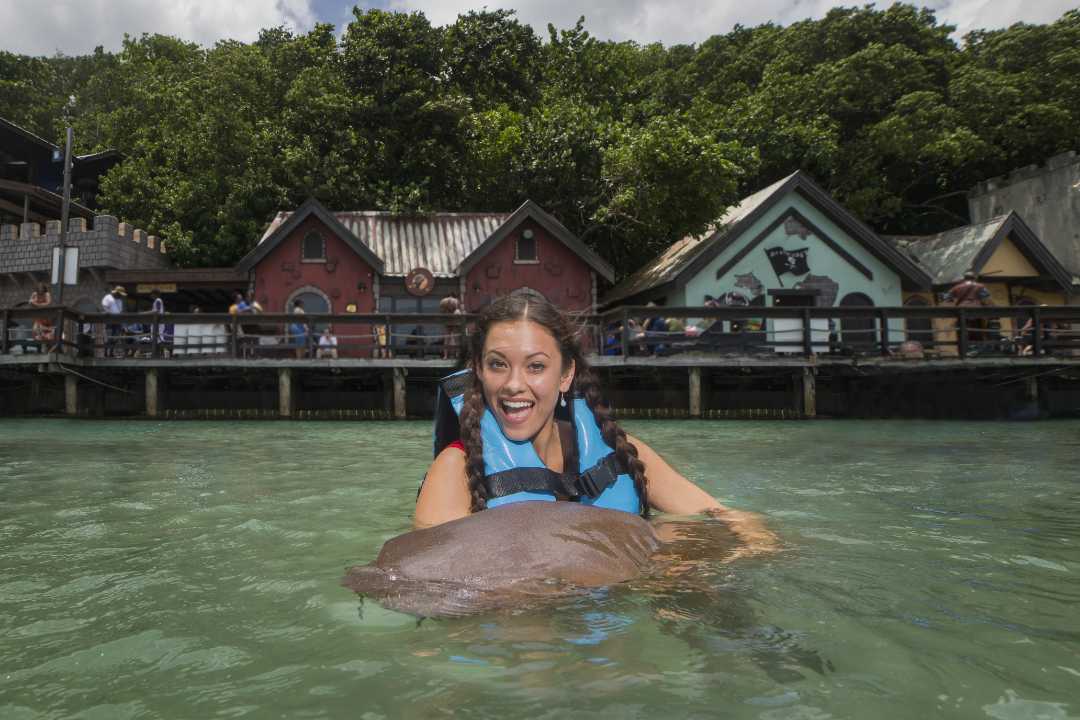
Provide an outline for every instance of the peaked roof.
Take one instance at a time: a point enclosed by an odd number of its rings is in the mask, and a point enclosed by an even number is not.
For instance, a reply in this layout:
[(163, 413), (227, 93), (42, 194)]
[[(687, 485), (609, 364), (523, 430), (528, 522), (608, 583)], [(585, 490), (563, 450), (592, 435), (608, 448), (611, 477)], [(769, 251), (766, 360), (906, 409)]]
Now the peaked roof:
[[(613, 279), (613, 269), (572, 235), (562, 224), (532, 201), (527, 201), (513, 213), (429, 213), (409, 215), (380, 211), (325, 212), (360, 243), (381, 259), (380, 273), (389, 276), (403, 276), (416, 267), (426, 267), (435, 277), (450, 278), (464, 274), (497, 245), (524, 219), (531, 218), (572, 249), (588, 264), (609, 281)], [(295, 212), (280, 212), (267, 228), (254, 253), (278, 234), (281, 227), (302, 211), (303, 207)], [(264, 256), (258, 256), (252, 265)]]
[(789, 193), (797, 192), (862, 244), (880, 260), (898, 272), (902, 278), (919, 287), (930, 286), (930, 276), (908, 257), (883, 240), (872, 230), (840, 205), (805, 172), (796, 171), (747, 197), (728, 210), (701, 235), (685, 237), (672, 245), (652, 261), (622, 281), (602, 299), (601, 304), (608, 305), (666, 285), (683, 286), (705, 266), (740, 238), (742, 234)]
[(557, 239), (565, 244), (587, 263), (595, 271), (610, 282), (614, 280), (614, 268), (574, 236), (564, 225), (534, 202), (527, 199), (518, 209), (503, 222), (501, 226), (480, 245), (463, 259), (458, 267), (459, 274), (463, 275), (471, 269), (486, 255), (505, 239), (511, 231), (526, 219), (532, 219)]
[(1071, 275), (1015, 211), (984, 222), (955, 228), (935, 235), (916, 237), (895, 237), (890, 239), (895, 245), (931, 274), (935, 286), (959, 282), (967, 270), (979, 272), (1006, 238), (1011, 237), (1020, 253), (1040, 271), (1051, 276), (1067, 291), (1071, 286)]
[(237, 263), (237, 269), (243, 272), (249, 271), (292, 233), (304, 220), (313, 215), (319, 218), (329, 229), (367, 262), (373, 269), (382, 274), (384, 270), (384, 262), (366, 245), (321, 204), (313, 198), (309, 198), (294, 213), (279, 213), (257, 245)]

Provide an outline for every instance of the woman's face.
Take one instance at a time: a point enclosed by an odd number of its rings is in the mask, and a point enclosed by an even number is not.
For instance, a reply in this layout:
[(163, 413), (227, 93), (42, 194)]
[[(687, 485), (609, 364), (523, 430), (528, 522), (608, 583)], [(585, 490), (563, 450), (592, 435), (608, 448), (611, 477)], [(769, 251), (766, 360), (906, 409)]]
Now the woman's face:
[(572, 362), (564, 369), (557, 341), (545, 327), (528, 320), (494, 323), (488, 330), (478, 372), (485, 399), (507, 437), (517, 442), (532, 439), (552, 420), (559, 393), (568, 391), (572, 382), (575, 368)]

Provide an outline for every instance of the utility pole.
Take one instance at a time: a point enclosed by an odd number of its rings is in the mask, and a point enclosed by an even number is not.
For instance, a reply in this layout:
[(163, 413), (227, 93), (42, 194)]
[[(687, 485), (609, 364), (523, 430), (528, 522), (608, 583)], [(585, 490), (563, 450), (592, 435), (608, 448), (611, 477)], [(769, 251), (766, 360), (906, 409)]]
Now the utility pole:
[(71, 157), (73, 141), (73, 129), (69, 126), (66, 131), (64, 163), (63, 195), (61, 225), (59, 238), (58, 271), (58, 285), (55, 299), (57, 304), (62, 304), (65, 272), (66, 238), (68, 228), (71, 193)]

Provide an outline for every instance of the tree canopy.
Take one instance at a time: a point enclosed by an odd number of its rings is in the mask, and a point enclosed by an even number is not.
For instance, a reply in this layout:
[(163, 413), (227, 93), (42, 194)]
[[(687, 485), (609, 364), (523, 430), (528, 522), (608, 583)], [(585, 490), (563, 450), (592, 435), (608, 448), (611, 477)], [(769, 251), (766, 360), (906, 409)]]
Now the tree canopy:
[(972, 32), (959, 45), (932, 11), (898, 3), (887, 9), (837, 7), (820, 20), (734, 29), (693, 46), (603, 41), (587, 32), (583, 18), (572, 28), (547, 27), (543, 36), (504, 9), (468, 12), (446, 27), (433, 26), (423, 14), (356, 8), (340, 39), (331, 25), (318, 25), (306, 34), (269, 27), (252, 44), (224, 40), (210, 49), (160, 34), (126, 38), (120, 51), (38, 59), (0, 51), (0, 108), (6, 118), (55, 140), (72, 124), (79, 153), (116, 147), (127, 158), (104, 178), (99, 200), (105, 210), (167, 238), (180, 265), (231, 265), (252, 247), (275, 211), (295, 207), (311, 195), (335, 209), (509, 211), (529, 197), (550, 211), (625, 274), (680, 237), (701, 232), (735, 200), (799, 168), (808, 171), (842, 202), (881, 231), (900, 234), (938, 231), (966, 221), (965, 191), (978, 181), (1080, 146), (1080, 11), (1070, 11), (1051, 24)]

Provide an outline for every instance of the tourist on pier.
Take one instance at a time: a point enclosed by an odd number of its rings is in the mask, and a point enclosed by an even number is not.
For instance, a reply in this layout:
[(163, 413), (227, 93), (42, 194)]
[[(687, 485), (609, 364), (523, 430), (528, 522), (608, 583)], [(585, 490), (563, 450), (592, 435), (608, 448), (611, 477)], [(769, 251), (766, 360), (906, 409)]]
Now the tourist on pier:
[[(442, 356), (444, 360), (456, 356), (459, 343), (459, 336), (460, 328), (458, 323), (448, 321), (445, 326), (443, 349)], [(440, 300), (440, 312), (452, 315), (463, 315), (459, 299), (453, 293)]]
[(231, 315), (235, 315), (249, 312), (250, 308), (248, 304), (245, 300), (244, 295), (238, 291), (233, 293), (233, 302), (228, 309), (228, 313)]
[(166, 341), (166, 326), (162, 317), (165, 313), (165, 305), (159, 290), (154, 289), (151, 294), (152, 304), (150, 313), (158, 316), (158, 342), (164, 344)]
[[(943, 302), (950, 303), (957, 307), (984, 307), (993, 305), (990, 292), (982, 283), (978, 282), (977, 275), (974, 271), (969, 270), (964, 273), (963, 280), (952, 287), (943, 297)], [(966, 320), (968, 342), (972, 343), (987, 341), (986, 329), (988, 324), (986, 319), (975, 318)]]
[(328, 324), (324, 329), (318, 341), (318, 348), (316, 352), (316, 357), (320, 359), (338, 359), (338, 339), (333, 333), (332, 326)]
[[(39, 343), (48, 343), (53, 341), (55, 335), (52, 319), (46, 316), (33, 318), (32, 339)], [(30, 297), (29, 301), (30, 305), (36, 308), (48, 307), (52, 302), (48, 286), (44, 283), (40, 283)], [(44, 351), (47, 348), (43, 345), (41, 349)]]
[[(1022, 356), (1030, 356), (1034, 354), (1035, 340), (1036, 331), (1034, 315), (1031, 315), (1021, 329), (1018, 336), (1017, 341), (1019, 345), (1019, 354)], [(1046, 344), (1052, 340), (1055, 324), (1044, 320), (1040, 323), (1043, 348), (1042, 353), (1047, 353)], [(1039, 306), (1043, 308), (1049, 307), (1045, 304)]]
[[(117, 285), (101, 299), (101, 307), (103, 312), (110, 315), (118, 315), (123, 313), (124, 309), (123, 300), (127, 295), (126, 291), (123, 286)], [(125, 354), (125, 344), (123, 340), (124, 333), (123, 326), (119, 323), (108, 323), (106, 327), (105, 350), (107, 356), (111, 354), (111, 351), (119, 346), (121, 355)]]
[[(301, 322), (295, 322), (288, 325), (288, 329), (289, 345), (294, 348), (296, 358), (301, 359), (305, 357), (307, 349), (307, 327), (305, 323)], [(303, 300), (297, 298), (294, 302), (292, 312), (293, 315), (305, 315)]]
[(436, 456), (418, 493), (414, 521), (419, 528), (438, 525), (490, 508), (514, 502), (572, 500), (586, 505), (648, 516), (651, 510), (677, 514), (710, 514), (726, 522), (745, 545), (741, 553), (774, 550), (776, 541), (757, 515), (728, 509), (669, 465), (657, 452), (619, 427), (609, 402), (604, 398), (598, 378), (588, 366), (575, 322), (544, 298), (531, 294), (512, 294), (497, 298), (482, 311), (474, 333), (467, 337), (467, 369), (445, 378), (436, 417)]
[(248, 312), (255, 314), (258, 314), (264, 312), (264, 310), (260, 303), (256, 300), (254, 290), (249, 289), (245, 295), (245, 301), (248, 308)]

